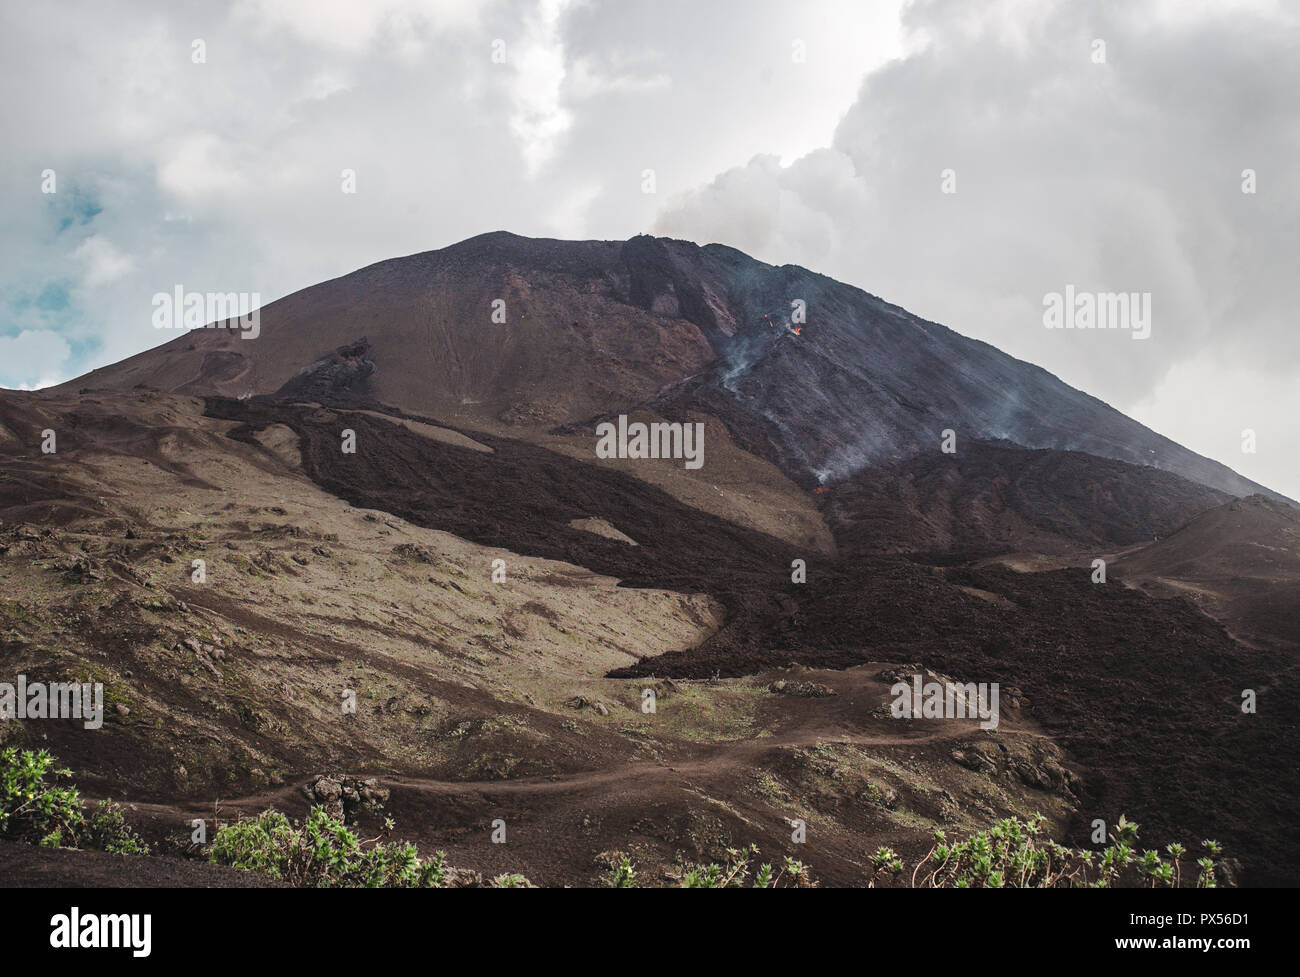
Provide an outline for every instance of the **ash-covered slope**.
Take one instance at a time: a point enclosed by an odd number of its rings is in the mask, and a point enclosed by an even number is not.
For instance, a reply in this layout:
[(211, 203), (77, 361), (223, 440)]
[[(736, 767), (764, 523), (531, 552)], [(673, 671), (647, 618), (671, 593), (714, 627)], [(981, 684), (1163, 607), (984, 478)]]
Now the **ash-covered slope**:
[[(303, 399), (316, 390), (364, 397), (421, 413), (516, 432), (521, 436), (557, 428), (588, 430), (592, 418), (647, 406), (671, 417), (698, 410), (721, 418), (742, 447), (779, 465), (806, 486), (938, 448), (942, 430), (954, 429), (960, 446), (974, 439), (1002, 439), (1025, 447), (1069, 449), (1169, 471), (1235, 496), (1268, 491), (1222, 465), (1191, 452), (1042, 370), (854, 288), (796, 266), (771, 267), (731, 248), (640, 236), (625, 242), (572, 242), (524, 238), (498, 231), (437, 251), (386, 261), (289, 296), (262, 309), (260, 337), (248, 340), (225, 328), (197, 331), (66, 385), (125, 388), (141, 383), (169, 391), (235, 396), (281, 393)], [(807, 320), (796, 335), (790, 318), (794, 302), (803, 302)]]
[[(1075, 552), (1080, 547), (1126, 547), (1164, 537), (1203, 512), (1230, 500), (1226, 494), (1173, 474), (1071, 451), (1030, 450), (1002, 443), (975, 442), (953, 457), (932, 451), (880, 467), (865, 469), (827, 489), (825, 513), (843, 553), (897, 552), (978, 554), (1020, 548), (1043, 554)], [(1271, 502), (1276, 508), (1297, 511), (1281, 502)]]
[(1259, 495), (1231, 501), (1203, 512), (1173, 534), (1121, 558), (1117, 570), (1127, 580), (1137, 582), (1153, 593), (1188, 597), (1218, 619), (1225, 622), (1236, 635), (1290, 649), (1300, 648), (1300, 509)]
[(1185, 579), (1197, 575), (1237, 576), (1250, 572), (1282, 579), (1300, 580), (1300, 509), (1260, 496), (1230, 502), (1204, 512), (1158, 543), (1126, 558), (1124, 565), (1135, 570)]

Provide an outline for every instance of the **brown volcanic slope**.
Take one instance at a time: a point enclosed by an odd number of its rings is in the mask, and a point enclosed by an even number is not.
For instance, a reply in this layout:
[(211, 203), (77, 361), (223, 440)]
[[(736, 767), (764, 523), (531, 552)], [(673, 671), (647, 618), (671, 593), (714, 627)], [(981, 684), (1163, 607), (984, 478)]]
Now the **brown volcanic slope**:
[[(791, 584), (788, 567), (801, 548), (691, 507), (629, 475), (497, 435), (456, 435), (419, 419), (400, 424), (377, 410), (248, 401), (196, 401), (141, 391), (130, 394), (4, 394), (0, 419), (7, 442), (0, 496), (3, 603), (0, 648), (5, 674), (93, 677), (109, 687), (110, 722), (96, 734), (71, 723), (9, 725), (4, 735), (54, 748), (92, 791), (131, 800), (154, 837), (166, 841), (220, 797), (226, 814), (273, 804), (301, 811), (300, 784), (329, 769), (382, 775), (403, 831), (482, 871), (522, 870), (545, 883), (594, 881), (599, 853), (629, 846), (668, 875), (677, 852), (704, 859), (739, 841), (806, 857), (827, 882), (860, 883), (866, 854), (882, 843), (919, 855), (931, 830), (1043, 807), (1066, 836), (1082, 843), (1092, 818), (1124, 812), (1142, 821), (1147, 844), (1214, 835), (1245, 863), (1248, 882), (1295, 881), (1300, 857), (1287, 820), (1297, 794), (1296, 727), (1268, 702), (1294, 678), (1294, 654), (1244, 649), (1190, 603), (1090, 583), (1085, 569), (1032, 574), (853, 553), (845, 560), (811, 557), (807, 584)], [(1005, 727), (990, 735), (963, 721), (899, 723), (888, 718), (882, 664), (911, 662), (1007, 690)], [(790, 661), (839, 695), (804, 702), (764, 690)], [(528, 843), (502, 852), (477, 828), (504, 815)], [(816, 846), (792, 849), (782, 819), (798, 815), (819, 828)], [(354, 721), (336, 712), (338, 691), (357, 688), (365, 706)], [(639, 689), (653, 682), (665, 700), (653, 719), (639, 713)], [(1242, 688), (1260, 689), (1264, 709), (1245, 719), (1235, 706)], [(59, 454), (40, 454), (40, 431), (60, 431)], [(208, 583), (195, 586), (188, 574), (194, 557), (208, 560)], [(339, 453), (338, 430), (356, 430), (358, 454)], [(492, 558), (509, 564), (508, 585), (490, 583)], [(578, 528), (593, 519), (639, 544)], [(608, 716), (568, 705), (577, 697), (606, 704)], [(1144, 483), (1139, 469), (1116, 485)]]
[[(825, 512), (843, 553), (895, 552), (981, 554), (1016, 549), (1044, 554), (1075, 554), (1088, 547), (1100, 550), (1143, 542), (1171, 533), (1199, 513), (1228, 500), (1225, 494), (1164, 471), (1139, 467), (1078, 452), (1029, 450), (1005, 443), (970, 442), (951, 456), (934, 450), (881, 467), (866, 469), (827, 487)], [(1296, 511), (1279, 502), (1278, 510)]]
[[(561, 425), (579, 425), (588, 434), (592, 417), (647, 406), (670, 415), (696, 410), (721, 418), (741, 447), (777, 463), (790, 477), (808, 485), (937, 447), (941, 430), (953, 428), (961, 439), (1003, 439), (1029, 447), (1070, 449), (1174, 472), (1232, 495), (1272, 492), (1164, 438), (1041, 370), (853, 288), (798, 267), (766, 265), (728, 247), (645, 237), (623, 242), (570, 242), (523, 238), (498, 231), (441, 250), (385, 261), (273, 302), (262, 311), (260, 337), (248, 341), (226, 329), (197, 331), (64, 386), (130, 388), (139, 382), (165, 391), (238, 397), (280, 391), (302, 400), (350, 394), (471, 426), (532, 436)], [(795, 299), (805, 301), (809, 319), (799, 337), (780, 325)], [(506, 322), (492, 322), (493, 301), (504, 299)]]
[[(722, 680), (624, 680), (606, 674), (651, 655), (699, 645), (725, 621), (722, 603), (698, 590), (718, 584), (728, 563), (771, 590), (735, 605), (746, 619), (796, 606), (768, 582), (785, 576), (786, 545), (682, 505), (634, 478), (507, 439), (470, 440), (415, 421), (402, 426), (369, 412), (225, 402), (205, 416), (194, 398), (139, 392), (80, 395), (0, 393), (0, 674), (104, 682), (109, 713), (102, 731), (71, 721), (0, 722), (0, 740), (54, 750), (89, 794), (128, 801), (133, 821), (165, 851), (192, 852), (189, 821), (277, 808), (303, 814), (302, 784), (328, 770), (380, 776), (400, 835), (484, 873), (522, 871), (543, 885), (596, 883), (609, 867), (602, 853), (629, 849), (651, 885), (681, 873), (676, 860), (718, 859), (726, 846), (758, 842), (767, 855), (804, 857), (828, 884), (861, 884), (869, 851), (886, 842), (916, 858), (935, 826), (962, 831), (996, 816), (1042, 810), (1062, 829), (1075, 815), (1079, 777), (1048, 737), (1009, 699), (997, 733), (980, 732), (973, 721), (900, 723), (888, 718), (886, 664), (858, 653), (859, 669), (770, 673)], [(104, 879), (103, 862), (14, 856), (0, 847), (0, 875), (12, 885)], [(646, 577), (672, 574), (681, 590), (625, 586), (590, 569), (521, 551), (542, 549)], [(120, 860), (124, 883), (203, 882), (204, 875)], [(356, 471), (331, 467), (327, 448), (341, 422), (359, 431)], [(354, 495), (383, 501), (388, 511), (355, 507), (314, 485), (304, 468), (323, 483), (352, 482)], [(825, 694), (805, 699), (768, 690), (778, 678), (816, 684)], [(593, 519), (641, 540), (638, 546), (574, 527)], [(791, 845), (787, 817), (807, 820), (816, 843)], [(696, 540), (705, 551), (673, 570), (681, 540)], [(510, 825), (510, 844), (492, 845), (488, 827), (499, 816)], [(641, 690), (652, 684), (661, 696), (656, 715), (641, 713)], [(47, 426), (60, 432), (58, 453), (44, 456), (37, 447)], [(357, 715), (341, 715), (338, 694), (347, 687), (358, 693)], [(457, 535), (422, 527), (397, 513), (405, 512), (455, 527)], [(507, 563), (507, 582), (490, 580), (494, 559)], [(194, 559), (206, 560), (206, 582), (191, 579)], [(468, 539), (515, 540), (514, 550)]]
[[(1283, 810), (1300, 790), (1295, 764), (1297, 728), (1278, 713), (1244, 719), (1234, 707), (1242, 688), (1282, 685), (1297, 668), (1292, 654), (1260, 655), (1236, 645), (1219, 626), (1182, 600), (1154, 600), (1120, 585), (1094, 586), (1087, 570), (1024, 575), (998, 568), (944, 570), (901, 560), (855, 554), (848, 561), (811, 561), (808, 584), (791, 584), (787, 569), (799, 550), (694, 511), (619, 474), (569, 462), (522, 443), (484, 437), (491, 455), (379, 428), (388, 423), (366, 415), (348, 415), (366, 451), (350, 458), (337, 451), (338, 419), (273, 403), (210, 402), (210, 414), (244, 422), (230, 436), (247, 439), (271, 423), (287, 424), (300, 436), (304, 468), (319, 484), (355, 504), (375, 508), (488, 545), (579, 563), (636, 585), (710, 594), (726, 609), (724, 625), (697, 647), (656, 656), (610, 671), (614, 678), (741, 676), (797, 661), (802, 666), (844, 668), (880, 660), (933, 662), (949, 673), (1023, 690), (1038, 722), (1088, 768), (1084, 803), (1092, 810), (1141, 810), (1152, 834), (1167, 838), (1191, 831), (1206, 811), (1260, 879), (1294, 877), (1300, 853), (1287, 838)], [(570, 528), (577, 513), (603, 519), (640, 543), (637, 548)], [(1265, 865), (1258, 844), (1267, 835), (1285, 851), (1276, 865)], [(1086, 471), (1087, 455), (1060, 461), (1074, 479)], [(1198, 490), (1183, 483), (1164, 486), (1173, 497), (1185, 499)], [(1103, 519), (1102, 514), (1081, 521), (1077, 543)], [(1249, 771), (1235, 769), (1241, 756), (1253, 757)], [(1144, 473), (1135, 468), (1127, 479), (1141, 485)], [(1030, 462), (1053, 472), (1049, 458)]]
[(1300, 511), (1293, 507), (1259, 495), (1226, 503), (1201, 514), (1176, 531), (1149, 545), (1120, 557), (1117, 570), (1127, 582), (1138, 583), (1157, 593), (1187, 596), (1241, 636), (1295, 650), (1300, 649)]
[[(684, 319), (653, 313), (630, 300), (636, 286), (619, 256), (624, 246), (616, 242), (548, 242), (499, 234), (482, 236), (443, 250), (386, 261), (289, 296), (262, 310), (260, 337), (248, 341), (227, 330), (197, 331), (64, 386), (113, 386), (125, 389), (142, 382), (159, 389), (232, 396), (273, 393), (289, 383), (288, 394), (327, 393), (343, 371), (355, 393), (425, 413), (534, 427), (584, 418), (615, 407), (645, 401), (666, 384), (698, 373), (715, 355), (697, 326)], [(334, 353), (369, 337), (368, 367), (339, 371), (349, 357)], [(323, 389), (309, 390), (297, 374), (315, 364), (329, 375)], [(506, 323), (492, 322), (493, 300), (506, 301)]]

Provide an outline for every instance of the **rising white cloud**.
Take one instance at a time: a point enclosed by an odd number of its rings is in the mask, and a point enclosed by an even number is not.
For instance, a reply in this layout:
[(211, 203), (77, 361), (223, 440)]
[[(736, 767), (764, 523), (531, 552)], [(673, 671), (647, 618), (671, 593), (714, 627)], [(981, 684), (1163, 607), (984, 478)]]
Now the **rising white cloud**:
[[(17, 389), (36, 389), (63, 379), (60, 372), (72, 349), (62, 336), (49, 330), (24, 330), (12, 336), (0, 336), (0, 385)], [(30, 364), (40, 364), (40, 371), (32, 374)]]
[(571, 0), (540, 0), (536, 8), (525, 16), (521, 38), (503, 49), (508, 53), (507, 62), (513, 71), (511, 127), (520, 142), (524, 163), (528, 173), (533, 176), (554, 154), (557, 142), (573, 124), (573, 112), (564, 104), (563, 91), (567, 68), (561, 22)]
[(82, 283), (90, 288), (108, 284), (120, 279), (135, 269), (136, 263), (132, 255), (123, 253), (109, 239), (92, 234), (80, 243), (72, 256), (83, 265)]

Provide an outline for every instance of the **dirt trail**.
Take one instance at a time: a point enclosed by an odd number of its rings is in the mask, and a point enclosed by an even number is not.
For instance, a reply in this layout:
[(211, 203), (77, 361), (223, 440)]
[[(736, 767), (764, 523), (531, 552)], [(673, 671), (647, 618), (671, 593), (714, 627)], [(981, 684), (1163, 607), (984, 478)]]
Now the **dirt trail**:
[[(865, 864), (863, 840), (813, 815), (814, 845), (790, 847), (785, 822), (754, 789), (758, 774), (825, 747), (861, 750), (875, 756), (946, 758), (953, 748), (981, 739), (977, 720), (913, 721), (900, 730), (898, 722), (867, 714), (866, 706), (884, 699), (888, 685), (870, 669), (813, 676), (835, 682), (839, 694), (808, 702), (769, 737), (682, 746), (680, 757), (615, 760), (598, 770), (500, 780), (444, 780), (372, 770), (348, 771), (353, 776), (373, 776), (392, 793), (385, 812), (398, 820), (398, 836), (417, 841), (423, 851), (444, 850), (466, 865), (524, 872), (536, 881), (571, 880), (593, 871), (590, 851), (621, 849), (645, 830), (637, 827), (648, 810), (667, 808), (677, 817), (702, 804), (739, 820), (745, 833), (763, 837), (768, 858), (783, 849), (810, 862), (824, 880), (848, 884), (860, 883)], [(309, 807), (300, 781), (213, 803), (135, 804), (135, 814), (161, 831), (200, 818), (210, 823), (273, 808), (300, 818)], [(876, 826), (878, 840), (914, 855), (923, 851), (929, 832), (888, 822)], [(1019, 719), (1003, 718), (999, 742), (1049, 739)], [(490, 843), (487, 828), (498, 818), (504, 819), (518, 840), (503, 853)], [(575, 825), (590, 824), (584, 846), (556, 842), (574, 836)], [(805, 801), (790, 797), (786, 814), (804, 814)], [(363, 835), (375, 826), (367, 820)]]

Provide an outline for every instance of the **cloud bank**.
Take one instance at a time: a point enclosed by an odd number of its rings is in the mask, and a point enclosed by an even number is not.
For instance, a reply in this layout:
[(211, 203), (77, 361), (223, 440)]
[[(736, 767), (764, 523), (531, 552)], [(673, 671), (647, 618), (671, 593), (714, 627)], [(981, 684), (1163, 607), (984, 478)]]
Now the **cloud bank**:
[[(905, 10), (906, 55), (869, 74), (830, 143), (783, 166), (773, 155), (757, 155), (674, 200), (655, 224), (660, 234), (725, 242), (770, 262), (800, 264), (856, 285), (1046, 368), (1172, 437), (1294, 497), (1300, 496), (1300, 341), (1290, 296), (1300, 235), (1300, 117), (1292, 94), (1300, 89), (1300, 27), (1295, 10), (1272, 4), (1202, 5), (926, 0)], [(1081, 291), (1151, 293), (1151, 338), (1137, 342), (1124, 332), (1045, 329), (1044, 297), (1069, 285)], [(1257, 432), (1257, 454), (1241, 452), (1244, 429)]]

